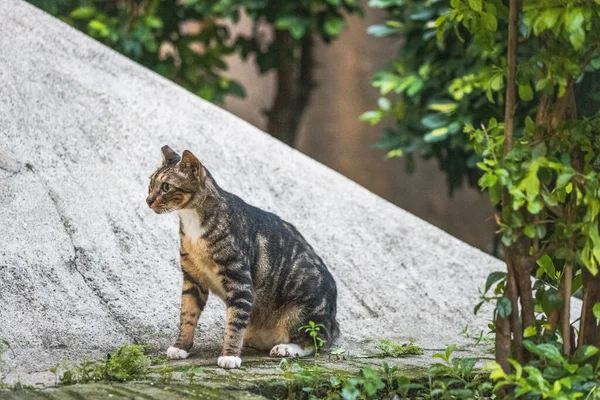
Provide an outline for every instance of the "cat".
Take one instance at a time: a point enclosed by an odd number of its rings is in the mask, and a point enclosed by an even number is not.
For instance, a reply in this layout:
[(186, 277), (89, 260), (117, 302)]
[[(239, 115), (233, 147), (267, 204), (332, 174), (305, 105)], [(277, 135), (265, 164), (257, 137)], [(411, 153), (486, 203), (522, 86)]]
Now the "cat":
[(210, 292), (222, 299), (227, 307), (223, 349), (217, 363), (221, 368), (239, 368), (241, 364), (242, 345), (268, 351), (272, 357), (305, 356), (314, 352), (312, 338), (298, 329), (311, 321), (321, 325), (318, 336), (329, 344), (338, 337), (339, 329), (336, 319), (337, 305), (337, 290), (335, 281), (322, 260), (295, 227), (274, 214), (248, 204), (238, 197), (220, 188), (210, 173), (190, 151), (186, 150), (180, 155), (165, 145), (162, 149), (163, 163), (151, 176), (147, 201), (149, 207), (158, 214), (177, 211), (180, 221), (180, 260), (183, 277), (179, 336), (174, 345), (166, 351), (169, 359), (186, 359), (193, 345), (194, 331)]

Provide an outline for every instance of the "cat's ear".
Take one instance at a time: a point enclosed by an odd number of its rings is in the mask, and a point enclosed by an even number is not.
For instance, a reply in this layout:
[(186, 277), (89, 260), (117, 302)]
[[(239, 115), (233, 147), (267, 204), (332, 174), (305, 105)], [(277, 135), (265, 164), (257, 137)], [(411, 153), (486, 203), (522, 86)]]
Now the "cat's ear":
[(181, 158), (178, 154), (167, 145), (166, 145), (161, 148), (163, 160), (163, 165), (170, 165), (175, 164), (179, 162)]
[(180, 165), (187, 169), (191, 172), (199, 177), (202, 183), (204, 183), (206, 177), (206, 173), (205, 169), (196, 156), (187, 150), (183, 150), (182, 157)]

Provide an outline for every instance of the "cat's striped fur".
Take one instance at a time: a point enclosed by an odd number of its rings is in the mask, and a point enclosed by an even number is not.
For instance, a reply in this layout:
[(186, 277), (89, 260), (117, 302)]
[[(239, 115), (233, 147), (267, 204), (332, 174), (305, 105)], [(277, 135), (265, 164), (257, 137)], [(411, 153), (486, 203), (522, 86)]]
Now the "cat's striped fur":
[(147, 203), (157, 213), (177, 211), (180, 217), (181, 261), (183, 281), (179, 338), (166, 354), (171, 358), (186, 358), (193, 344), (194, 332), (210, 291), (221, 298), (227, 306), (225, 338), (221, 355), (218, 361), (219, 366), (227, 368), (239, 367), (242, 345), (270, 351), (272, 356), (303, 356), (311, 353), (312, 340), (298, 328), (312, 321), (325, 326), (318, 333), (329, 343), (337, 336), (336, 308), (337, 292), (335, 281), (321, 259), (294, 226), (275, 215), (250, 205), (234, 195), (220, 188), (210, 174), (192, 153), (186, 150), (181, 157), (167, 146), (163, 146), (163, 164), (151, 177)]

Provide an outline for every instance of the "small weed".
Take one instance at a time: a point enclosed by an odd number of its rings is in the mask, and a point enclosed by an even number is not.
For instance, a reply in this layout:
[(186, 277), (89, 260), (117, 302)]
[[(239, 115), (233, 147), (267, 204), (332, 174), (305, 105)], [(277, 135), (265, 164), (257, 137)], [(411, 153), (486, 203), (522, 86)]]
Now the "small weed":
[(461, 335), (465, 337), (466, 338), (474, 340), (476, 345), (478, 345), (481, 343), (494, 343), (495, 339), (493, 337), (485, 335), (483, 330), (480, 330), (479, 334), (475, 334), (470, 331), (468, 325), (466, 325), (461, 332)]
[[(433, 365), (429, 371), (429, 378), (418, 381), (414, 381), (403, 375), (399, 368), (382, 361), (380, 368), (365, 367), (352, 374), (344, 371), (334, 371), (317, 365), (305, 366), (298, 360), (291, 361), (286, 359), (282, 360), (277, 370), (285, 379), (285, 391), (277, 392), (278, 399), (339, 399), (343, 400), (376, 399), (476, 399), (490, 398), (492, 392), (492, 385), (487, 374), (474, 371), (476, 359), (451, 357), (456, 347), (451, 345), (444, 353), (433, 355), (442, 361)], [(269, 395), (275, 395), (272, 387)], [(407, 348), (409, 345), (397, 347)]]
[(474, 399), (485, 398), (486, 395), (490, 394), (493, 387), (488, 374), (478, 373), (474, 369), (478, 359), (474, 358), (464, 358), (452, 357), (453, 352), (456, 350), (456, 345), (451, 345), (442, 353), (433, 354), (433, 357), (442, 360), (444, 363), (436, 363), (431, 366), (429, 370), (429, 385), (431, 397), (446, 399), (457, 398)]
[(169, 385), (172, 382), (173, 378), (173, 369), (169, 366), (167, 362), (165, 361), (158, 370), (159, 376), (159, 382), (165, 385)]
[(385, 357), (395, 358), (412, 355), (422, 355), (425, 351), (419, 346), (415, 345), (413, 339), (409, 343), (401, 344), (403, 345), (396, 344), (388, 340), (382, 340), (376, 347), (380, 352), (377, 356), (380, 358), (387, 358)]
[(301, 327), (298, 329), (302, 331), (309, 334), (313, 341), (314, 351), (314, 356), (315, 364), (319, 355), (319, 351), (323, 346), (327, 342), (319, 337), (319, 333), (320, 329), (325, 326), (322, 324), (317, 324), (313, 321), (309, 321), (309, 324)]
[(328, 353), (330, 361), (332, 358), (336, 360), (348, 360), (350, 357), (350, 353), (344, 349), (343, 348), (339, 348), (333, 350)]
[(188, 380), (190, 385), (193, 384), (196, 377), (204, 372), (204, 368), (193, 366), (189, 366), (191, 367), (187, 370), (183, 372), (183, 377)]

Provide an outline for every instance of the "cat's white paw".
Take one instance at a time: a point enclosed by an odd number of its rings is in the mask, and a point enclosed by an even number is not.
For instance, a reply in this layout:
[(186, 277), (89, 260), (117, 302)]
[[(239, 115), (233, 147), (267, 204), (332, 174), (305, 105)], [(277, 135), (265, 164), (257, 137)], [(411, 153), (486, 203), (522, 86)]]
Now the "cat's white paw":
[(240, 368), (241, 366), (241, 358), (237, 356), (220, 356), (218, 359), (217, 363), (219, 367), (229, 369), (236, 368)]
[(190, 354), (186, 351), (172, 346), (170, 347), (169, 347), (166, 353), (168, 358), (173, 360), (176, 359), (183, 359), (187, 358)]
[(270, 357), (302, 357), (308, 355), (312, 353), (312, 349), (308, 348), (304, 349), (298, 345), (294, 344), (279, 344), (274, 346), (270, 352)]

